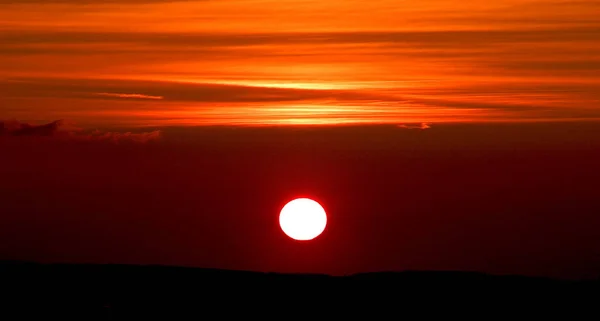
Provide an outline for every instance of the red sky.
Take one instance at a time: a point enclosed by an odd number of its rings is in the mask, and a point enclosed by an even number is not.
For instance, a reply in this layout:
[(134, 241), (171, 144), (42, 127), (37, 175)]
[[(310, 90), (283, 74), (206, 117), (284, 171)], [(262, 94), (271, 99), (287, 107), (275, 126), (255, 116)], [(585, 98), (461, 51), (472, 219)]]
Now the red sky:
[[(426, 130), (384, 126), (283, 128), (194, 127), (163, 128), (153, 133), (66, 132), (44, 137), (53, 126), (18, 137), (0, 136), (0, 258), (49, 262), (156, 264), (264, 271), (342, 274), (375, 271), (428, 270), (454, 270), (576, 278), (600, 276), (600, 207), (597, 184), (600, 179), (600, 127), (595, 123), (563, 123), (521, 124), (437, 124)], [(278, 213), (286, 202), (297, 197), (309, 197), (320, 201), (329, 215), (326, 231), (314, 241), (299, 243), (287, 238), (278, 227)]]
[(224, 0), (220, 1), (115, 1), (48, 0), (0, 1), (0, 117), (35, 122), (69, 119), (83, 126), (137, 126), (154, 125), (368, 123), (437, 122), (458, 121), (528, 121), (598, 119), (600, 106), (597, 88), (600, 84), (599, 6), (597, 1), (537, 0), (456, 1), (451, 0), (403, 1)]

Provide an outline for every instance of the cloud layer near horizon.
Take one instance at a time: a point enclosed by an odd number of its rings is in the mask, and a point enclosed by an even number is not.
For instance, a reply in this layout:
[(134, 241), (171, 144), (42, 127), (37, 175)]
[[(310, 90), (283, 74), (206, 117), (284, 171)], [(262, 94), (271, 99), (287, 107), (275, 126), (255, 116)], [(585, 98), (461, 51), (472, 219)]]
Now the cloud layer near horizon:
[(124, 132), (114, 132), (95, 130), (84, 130), (68, 124), (61, 120), (57, 120), (46, 124), (38, 125), (20, 122), (16, 120), (0, 121), (0, 139), (11, 137), (38, 138), (48, 138), (71, 141), (91, 141), (121, 143), (145, 143), (159, 140), (161, 136), (161, 132), (157, 130), (146, 132), (134, 133), (130, 131)]
[(596, 88), (600, 86), (599, 3), (590, 0), (568, 1), (503, 0), (463, 4), (448, 0), (432, 0), (416, 3), (346, 1), (274, 1), (270, 0), (180, 1), (121, 1), (97, 2), (28, 0), (24, 2), (0, 1), (0, 118), (13, 118), (39, 122), (63, 118), (72, 119), (86, 126), (117, 126), (193, 124), (303, 124), (431, 122), (600, 119), (600, 96)]

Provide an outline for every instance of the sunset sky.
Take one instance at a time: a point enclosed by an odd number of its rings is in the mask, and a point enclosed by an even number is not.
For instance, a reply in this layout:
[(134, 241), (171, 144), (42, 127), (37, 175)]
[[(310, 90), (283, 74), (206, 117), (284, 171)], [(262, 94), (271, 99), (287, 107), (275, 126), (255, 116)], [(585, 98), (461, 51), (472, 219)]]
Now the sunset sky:
[[(385, 270), (454, 270), (576, 278), (600, 276), (600, 0), (376, 0), (187, 0), (0, 0), (0, 259), (52, 262), (157, 264), (264, 271), (342, 274)], [(324, 235), (306, 244), (294, 243), (281, 232), (277, 219), (283, 205), (298, 196), (319, 200), (329, 215)]]
[(423, 1), (301, 0), (222, 0), (216, 1), (118, 0), (104, 1), (70, 0), (0, 0), (0, 118), (37, 123), (66, 119), (84, 127), (240, 124), (258, 124), (419, 123), (423, 122), (585, 120), (600, 119), (600, 19), (600, 4), (593, 0), (512, 0), (478, 1), (430, 0)]

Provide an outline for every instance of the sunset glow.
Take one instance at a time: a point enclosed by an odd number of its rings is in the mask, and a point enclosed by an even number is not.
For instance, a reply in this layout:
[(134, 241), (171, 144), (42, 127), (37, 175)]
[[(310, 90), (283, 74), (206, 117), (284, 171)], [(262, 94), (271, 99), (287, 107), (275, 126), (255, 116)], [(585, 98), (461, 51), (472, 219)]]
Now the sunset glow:
[(600, 119), (600, 46), (598, 42), (600, 6), (596, 0), (568, 1), (508, 0), (489, 2), (459, 2), (448, 0), (367, 2), (355, 0), (317, 1), (313, 0), (133, 1), (28, 0), (24, 1), (0, 1), (0, 117), (35, 122), (69, 119), (83, 126), (238, 125), (386, 124), (437, 122), (580, 120)]

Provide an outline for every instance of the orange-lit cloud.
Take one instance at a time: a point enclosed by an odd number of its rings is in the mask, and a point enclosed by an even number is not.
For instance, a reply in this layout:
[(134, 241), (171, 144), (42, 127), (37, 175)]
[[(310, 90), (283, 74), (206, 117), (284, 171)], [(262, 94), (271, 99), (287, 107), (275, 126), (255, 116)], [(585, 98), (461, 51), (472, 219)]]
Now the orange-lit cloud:
[(117, 98), (134, 99), (143, 99), (160, 100), (165, 98), (161, 96), (155, 96), (139, 94), (132, 94), (112, 93), (97, 93), (97, 95), (101, 96)]
[(89, 126), (225, 124), (289, 124), (406, 123), (480, 121), (522, 121), (600, 119), (600, 45), (597, 40), (600, 32), (600, 5), (594, 0), (565, 1), (509, 0), (458, 3), (450, 0), (431, 0), (418, 2), (338, 0), (334, 1), (298, 0), (148, 1), (138, 0), (108, 1), (44, 0), (0, 1), (0, 117), (42, 121), (64, 118)]
[(426, 123), (422, 123), (420, 124), (415, 125), (411, 124), (404, 124), (398, 125), (399, 128), (412, 129), (420, 129), (422, 130), (431, 128), (432, 127), (428, 124)]

